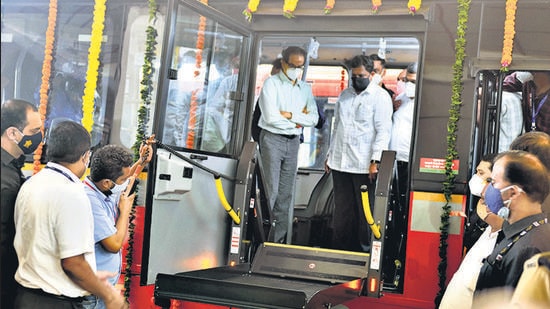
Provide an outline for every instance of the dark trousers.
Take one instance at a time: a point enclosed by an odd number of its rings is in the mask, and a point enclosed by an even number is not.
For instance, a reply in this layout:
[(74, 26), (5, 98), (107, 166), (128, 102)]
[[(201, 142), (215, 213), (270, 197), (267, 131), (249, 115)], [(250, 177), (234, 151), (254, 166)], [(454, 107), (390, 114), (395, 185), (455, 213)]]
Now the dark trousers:
[(81, 299), (72, 300), (68, 298), (65, 299), (61, 296), (57, 296), (52, 294), (48, 294), (41, 290), (37, 290), (26, 288), (19, 286), (17, 294), (15, 301), (15, 309), (33, 309), (37, 308), (46, 309), (79, 309), (84, 308)]
[(344, 250), (369, 252), (371, 244), (371, 232), (364, 213), (362, 202), (360, 186), (367, 185), (369, 196), (370, 209), (372, 213), (374, 202), (376, 181), (371, 182), (368, 177), (368, 174), (355, 174), (331, 170), (334, 186), (334, 197), (335, 207), (333, 215), (333, 227), (332, 248)]

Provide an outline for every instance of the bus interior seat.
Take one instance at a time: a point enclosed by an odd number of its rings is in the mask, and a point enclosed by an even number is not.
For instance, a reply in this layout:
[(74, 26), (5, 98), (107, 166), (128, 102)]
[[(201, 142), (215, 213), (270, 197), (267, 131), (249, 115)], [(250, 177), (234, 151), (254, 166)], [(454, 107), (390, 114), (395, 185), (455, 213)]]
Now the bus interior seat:
[(294, 215), (293, 244), (300, 245), (327, 247), (327, 244), (323, 244), (330, 238), (330, 227), (333, 209), (334, 209), (333, 188), (333, 183), (331, 173), (323, 173), (323, 175), (315, 186), (308, 202), (307, 207), (294, 209)]

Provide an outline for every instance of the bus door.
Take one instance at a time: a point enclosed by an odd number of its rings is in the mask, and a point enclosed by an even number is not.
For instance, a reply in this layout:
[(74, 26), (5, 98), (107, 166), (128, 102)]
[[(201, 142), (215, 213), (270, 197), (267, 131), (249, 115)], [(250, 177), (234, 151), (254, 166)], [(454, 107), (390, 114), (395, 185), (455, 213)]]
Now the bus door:
[[(142, 271), (141, 278), (142, 284), (153, 284), (157, 273), (175, 273), (219, 266), (227, 263), (230, 221), (217, 193), (215, 175), (220, 178), (226, 200), (230, 203), (233, 199), (237, 161), (244, 143), (243, 136), (247, 102), (245, 87), (248, 83), (251, 35), (247, 29), (231, 21), (221, 13), (194, 1), (171, 1), (164, 36), (164, 45), (160, 59), (160, 77), (153, 129), (157, 139), (157, 154), (148, 177)], [(242, 206), (232, 205), (237, 209)]]

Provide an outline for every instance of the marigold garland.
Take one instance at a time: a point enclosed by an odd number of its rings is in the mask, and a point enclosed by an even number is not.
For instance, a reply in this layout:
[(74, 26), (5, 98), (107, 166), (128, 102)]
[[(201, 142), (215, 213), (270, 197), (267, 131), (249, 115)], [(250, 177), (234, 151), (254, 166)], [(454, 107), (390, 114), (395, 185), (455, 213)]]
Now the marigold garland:
[(378, 12), (379, 7), (382, 5), (382, 0), (372, 0), (372, 10), (373, 14), (379, 13)]
[[(47, 113), (47, 107), (49, 98), (48, 96), (50, 85), (51, 73), (51, 69), (53, 58), (57, 12), (57, 0), (50, 0), (48, 18), (48, 25), (45, 36), (45, 41), (44, 58), (43, 62), (41, 84), (39, 92), (40, 99), (39, 110), (42, 122), (41, 129), (43, 135), (45, 133), (44, 125)], [(43, 140), (34, 153), (33, 158), (34, 159), (33, 166), (33, 174), (36, 174), (41, 168), (41, 164), (40, 160), (42, 156), (43, 148)]]
[(300, 0), (284, 0), (283, 9), (283, 15), (288, 18), (293, 18), (295, 17), (294, 12), (296, 8), (299, 1)]
[(409, 13), (413, 15), (420, 9), (422, 0), (409, 0), (407, 5), (409, 10)]
[(251, 22), (253, 13), (256, 12), (258, 7), (260, 3), (260, 0), (249, 0), (247, 7), (242, 13), (245, 17), (248, 22)]
[(506, 0), (506, 17), (504, 27), (504, 34), (502, 55), (501, 62), (501, 71), (508, 72), (508, 68), (512, 61), (513, 42), (515, 35), (515, 18), (517, 6), (517, 0)]
[(82, 99), (82, 109), (83, 111), (82, 124), (91, 134), (93, 126), (94, 100), (97, 84), (99, 64), (100, 65), (99, 59), (103, 35), (105, 17), (106, 7), (106, 0), (95, 0), (94, 8), (90, 44), (88, 58), (88, 65), (84, 93)]
[(335, 0), (326, 0), (326, 4), (324, 8), (324, 12), (325, 14), (329, 14), (331, 13), (333, 8), (334, 8), (335, 2)]
[(454, 160), (458, 158), (457, 143), (458, 137), (457, 133), (458, 129), (458, 122), (460, 118), (460, 109), (462, 105), (462, 96), (463, 86), (462, 81), (464, 65), (466, 40), (466, 33), (469, 16), (470, 0), (458, 0), (458, 13), (457, 36), (455, 40), (455, 61), (453, 65), (453, 78), (451, 83), (452, 87), (451, 106), (449, 112), (449, 118), (447, 126), (447, 151), (445, 165), (445, 171), (446, 179), (443, 183), (443, 192), (446, 202), (442, 209), (442, 213), (440, 219), (440, 238), (439, 253), (440, 261), (438, 265), (439, 284), (439, 290), (434, 301), (437, 309), (445, 290), (446, 284), (447, 262), (447, 253), (449, 230), (450, 223), (449, 223), (451, 208), (450, 204), (456, 176), (452, 169)]

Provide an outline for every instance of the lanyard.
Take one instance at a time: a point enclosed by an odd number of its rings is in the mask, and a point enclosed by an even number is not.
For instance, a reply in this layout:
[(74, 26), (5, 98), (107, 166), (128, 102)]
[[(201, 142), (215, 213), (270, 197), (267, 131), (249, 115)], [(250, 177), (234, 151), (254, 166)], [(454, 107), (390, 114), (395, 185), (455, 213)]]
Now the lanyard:
[(63, 171), (55, 167), (47, 165), (45, 168), (48, 169), (50, 169), (56, 172), (61, 174), (67, 178), (72, 182), (74, 182), (74, 181), (71, 176), (66, 173)]
[(514, 239), (503, 248), (501, 249), (495, 258), (495, 262), (501, 262), (503, 258), (509, 251), (514, 244), (521, 238), (534, 228), (547, 223), (547, 218), (546, 218), (539, 220), (532, 223), (513, 238)]
[[(97, 193), (98, 193), (102, 194), (106, 196), (105, 202), (110, 203), (108, 202), (113, 202), (113, 199), (112, 199), (107, 195), (104, 193), (100, 191), (89, 183), (87, 179), (86, 178), (83, 182), (83, 183)], [(118, 212), (116, 209), (116, 207), (108, 207), (108, 203), (107, 206), (107, 207), (113, 217), (115, 223), (118, 217)], [(113, 204), (116, 206), (116, 203)]]
[(533, 92), (533, 97), (531, 101), (532, 116), (531, 129), (533, 131), (537, 130), (536, 129), (536, 118), (538, 115), (543, 105), (546, 101), (548, 96), (548, 94), (542, 99), (536, 108), (535, 107), (534, 93)]

